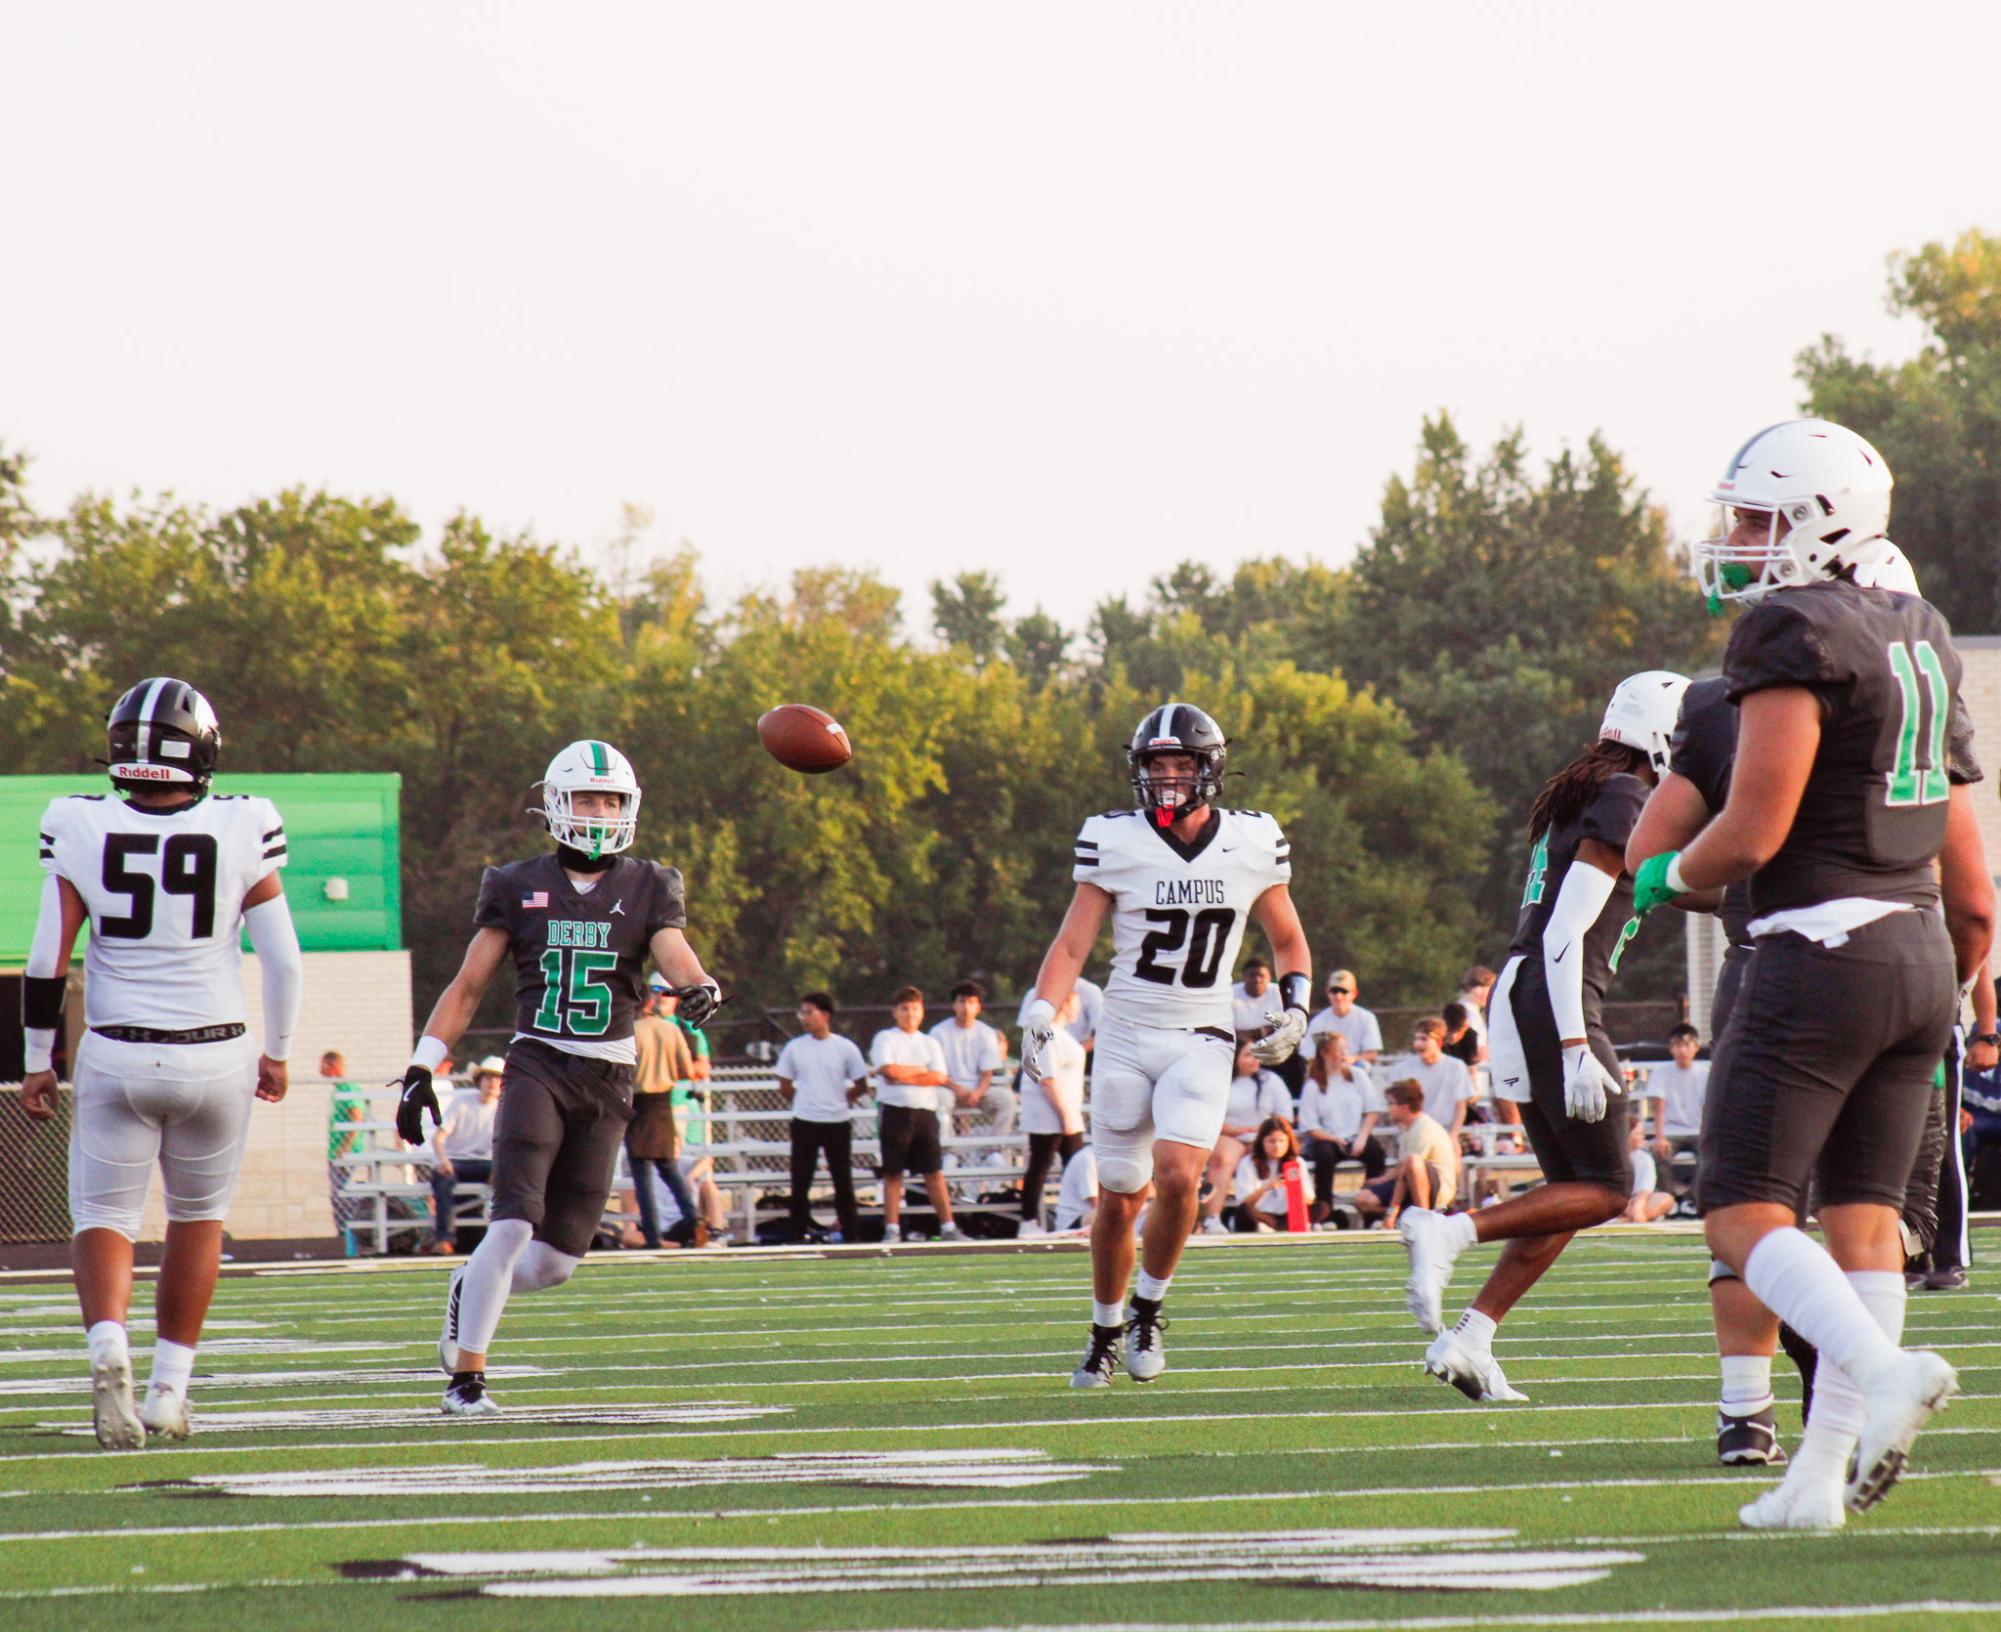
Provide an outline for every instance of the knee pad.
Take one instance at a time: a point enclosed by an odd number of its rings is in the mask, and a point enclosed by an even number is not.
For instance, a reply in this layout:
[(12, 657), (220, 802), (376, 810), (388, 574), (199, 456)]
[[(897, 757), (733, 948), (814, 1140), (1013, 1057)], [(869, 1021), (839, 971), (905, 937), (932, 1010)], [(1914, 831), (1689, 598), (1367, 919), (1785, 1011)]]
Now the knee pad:
[(531, 1242), (515, 1263), (512, 1282), (512, 1291), (525, 1292), (545, 1289), (565, 1283), (571, 1276), (581, 1260), (557, 1250), (545, 1242)]
[(1713, 1286), (1722, 1281), (1739, 1279), (1738, 1273), (1720, 1260), (1712, 1258), (1706, 1284)]
[(1123, 1194), (1135, 1194), (1144, 1190), (1153, 1178), (1152, 1131), (1135, 1129), (1119, 1130), (1106, 1128), (1101, 1125), (1093, 1128), (1092, 1144), (1101, 1188)]

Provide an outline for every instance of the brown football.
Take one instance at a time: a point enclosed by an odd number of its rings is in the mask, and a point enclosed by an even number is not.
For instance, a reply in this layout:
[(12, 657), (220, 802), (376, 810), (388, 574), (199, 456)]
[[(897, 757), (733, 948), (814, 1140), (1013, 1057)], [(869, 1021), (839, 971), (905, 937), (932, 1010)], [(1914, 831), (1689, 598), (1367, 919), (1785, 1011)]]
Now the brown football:
[(768, 711), (759, 718), (757, 730), (765, 749), (786, 768), (815, 775), (836, 769), (850, 761), (853, 751), (844, 728), (827, 713), (807, 704), (783, 704)]

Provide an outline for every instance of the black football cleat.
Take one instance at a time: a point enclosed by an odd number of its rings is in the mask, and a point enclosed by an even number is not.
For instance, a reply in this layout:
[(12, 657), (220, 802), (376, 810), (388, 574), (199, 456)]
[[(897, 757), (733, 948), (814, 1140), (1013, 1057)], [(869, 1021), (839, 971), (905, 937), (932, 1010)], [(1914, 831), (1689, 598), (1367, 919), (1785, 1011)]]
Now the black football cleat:
[(1727, 1466), (1782, 1466), (1788, 1459), (1779, 1443), (1773, 1409), (1769, 1407), (1745, 1416), (1734, 1416), (1719, 1410), (1717, 1420), (1717, 1457), (1720, 1464)]

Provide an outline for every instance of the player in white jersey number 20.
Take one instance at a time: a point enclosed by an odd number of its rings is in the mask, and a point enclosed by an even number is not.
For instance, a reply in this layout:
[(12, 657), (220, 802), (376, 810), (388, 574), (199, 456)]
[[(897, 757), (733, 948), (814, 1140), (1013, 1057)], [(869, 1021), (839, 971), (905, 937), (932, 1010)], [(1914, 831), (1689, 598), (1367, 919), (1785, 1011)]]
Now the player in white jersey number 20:
[[(1038, 974), (1035, 998), (1023, 1013), (1023, 1072), (1036, 1079), (1043, 1048), (1109, 914), (1115, 947), (1097, 1037), (1091, 1100), (1091, 1133), (1102, 1195), (1092, 1229), (1094, 1308), (1089, 1346), (1071, 1381), (1079, 1389), (1109, 1385), (1121, 1358), (1134, 1381), (1147, 1382), (1164, 1371), (1162, 1302), (1197, 1213), (1200, 1178), (1220, 1131), (1236, 1056), (1230, 978), (1248, 919), (1256, 917), (1270, 942), (1283, 1006), (1266, 1017), (1271, 1028), (1254, 1046), (1262, 1063), (1281, 1063), (1305, 1036), (1311, 957), (1289, 890), (1290, 844), (1269, 815), (1219, 808), (1227, 743), (1213, 718), (1191, 705), (1169, 702), (1147, 715), (1127, 750), (1136, 808), (1088, 818), (1076, 839), (1075, 894)], [(1151, 1190), (1140, 1272), (1128, 1318), (1124, 1303), (1135, 1260), (1134, 1225)]]
[[(189, 1432), (186, 1392), (199, 1335), (218, 1276), (223, 1222), (247, 1138), (252, 1099), (282, 1100), (302, 978), (298, 942), (277, 872), (286, 862), (286, 837), (275, 807), (265, 798), (208, 792), (222, 739), (213, 709), (197, 690), (176, 678), (154, 678), (132, 687), (113, 707), (107, 723), (109, 775), (118, 794), (73, 795), (52, 800), (42, 821), (40, 859), (47, 875), (23, 987), (27, 1058), (22, 1101), (29, 1115), (46, 1121), (59, 1108), (52, 1056), (74, 940), (87, 920), (85, 1036), (74, 1062), (69, 1177), (76, 1283), (88, 1338), (97, 1439), (108, 1449), (139, 1449), (149, 1436), (184, 1440)], [(156, 1297), (157, 1334), (151, 1383), (143, 1407), (134, 1402), (127, 1326), (136, 1238), (154, 1165), (162, 1172), (168, 1232)], [(246, 928), (261, 965), (264, 1031), (261, 1059), (248, 1036), (239, 942)]]

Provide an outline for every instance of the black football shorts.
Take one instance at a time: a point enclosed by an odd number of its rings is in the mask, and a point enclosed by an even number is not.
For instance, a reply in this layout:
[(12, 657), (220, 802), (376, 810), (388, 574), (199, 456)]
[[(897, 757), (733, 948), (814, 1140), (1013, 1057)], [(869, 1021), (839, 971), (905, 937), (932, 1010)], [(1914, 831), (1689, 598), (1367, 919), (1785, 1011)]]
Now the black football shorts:
[[(1632, 1175), (1625, 1097), (1612, 1099), (1605, 1116), (1595, 1124), (1571, 1117), (1565, 1109), (1563, 1050), (1543, 974), (1541, 956), (1532, 954), (1521, 966), (1509, 994), (1510, 1008), (1530, 1080), (1531, 1100), (1521, 1104), (1522, 1123), (1545, 1179), (1550, 1182), (1597, 1184), (1613, 1190), (1622, 1198), (1631, 1193)], [(1623, 1067), (1607, 1034), (1595, 1020), (1587, 1016), (1587, 1035), (1592, 1051), (1617, 1082)]]
[(533, 1224), (535, 1238), (572, 1257), (584, 1255), (604, 1215), (626, 1126), (632, 1118), (636, 1074), (633, 1065), (568, 1054), (531, 1039), (517, 1039), (507, 1050), (504, 1086), (495, 1116), (491, 1215), (494, 1220), (516, 1219)]
[(1830, 948), (1790, 932), (1761, 937), (1753, 953), (1730, 1026), (1717, 1045), (1708, 1086), (1701, 1137), (1698, 1194), (1702, 1210), (1767, 1201), (1803, 1212), (1811, 1179), (1819, 1206), (1872, 1202), (1901, 1211), (1923, 1131), (1936, 1070), (1949, 1042), (1958, 999), (1953, 950), (1937, 913), (1913, 908), (1857, 929), (1841, 947)]

